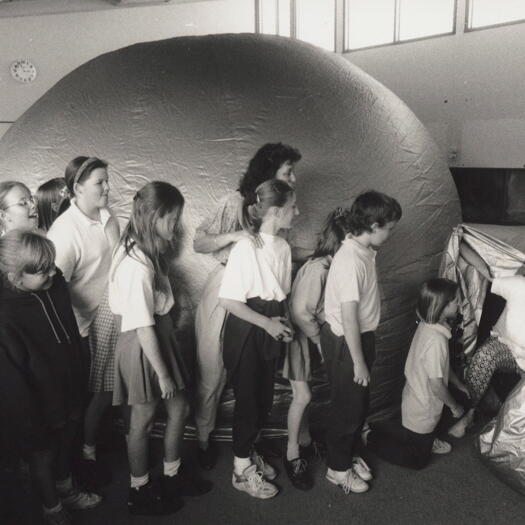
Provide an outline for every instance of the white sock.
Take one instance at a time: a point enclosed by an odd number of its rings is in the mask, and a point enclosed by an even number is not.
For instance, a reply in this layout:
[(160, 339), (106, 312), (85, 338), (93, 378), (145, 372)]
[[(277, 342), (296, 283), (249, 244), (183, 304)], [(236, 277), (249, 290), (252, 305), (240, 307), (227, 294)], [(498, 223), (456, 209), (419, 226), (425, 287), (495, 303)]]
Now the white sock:
[(46, 506), (43, 506), (43, 513), (47, 515), (59, 512), (63, 509), (62, 504), (60, 500), (56, 506), (51, 508), (47, 508)]
[(245, 470), (249, 467), (251, 466), (252, 462), (250, 457), (246, 458), (240, 458), (236, 456), (234, 456), (234, 473), (237, 475), (242, 475), (244, 471)]
[(177, 460), (170, 462), (163, 461), (163, 472), (165, 476), (172, 477), (178, 474), (179, 469), (181, 464), (181, 458), (178, 458)]
[(57, 481), (56, 484), (57, 491), (61, 494), (65, 494), (69, 492), (73, 489), (72, 479), (71, 475), (63, 480)]
[(96, 461), (96, 445), (89, 445), (85, 443), (83, 445), (82, 451), (83, 459), (89, 460)]
[(293, 461), (292, 460), (300, 457), (299, 449), (299, 445), (298, 443), (294, 443), (288, 442), (287, 445), (287, 453), (286, 453), (288, 462), (289, 461)]
[(133, 489), (137, 489), (145, 485), (149, 482), (149, 473), (147, 473), (143, 476), (137, 477), (130, 475), (130, 487)]

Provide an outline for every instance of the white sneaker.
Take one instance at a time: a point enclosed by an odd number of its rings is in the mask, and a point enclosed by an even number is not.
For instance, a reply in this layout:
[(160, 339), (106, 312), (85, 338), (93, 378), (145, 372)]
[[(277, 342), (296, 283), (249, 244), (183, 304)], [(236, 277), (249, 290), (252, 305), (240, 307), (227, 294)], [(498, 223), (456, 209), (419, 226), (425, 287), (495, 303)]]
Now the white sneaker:
[(465, 436), (466, 431), (472, 424), (474, 417), (474, 409), (471, 409), (448, 430), (448, 434), (456, 438), (461, 438)]
[(257, 465), (254, 464), (246, 468), (240, 476), (233, 472), (232, 479), (232, 484), (235, 489), (246, 492), (253, 497), (261, 499), (268, 499), (274, 497), (278, 492), (278, 488), (264, 479), (263, 474), (257, 470)]
[(357, 493), (361, 493), (365, 492), (369, 489), (369, 485), (362, 479), (351, 469), (346, 470), (342, 478), (335, 475), (334, 471), (328, 468), (326, 475), (326, 479), (332, 483), (342, 488), (346, 495), (352, 492)]
[(373, 476), (370, 468), (362, 458), (358, 456), (353, 456), (353, 464), (352, 468), (355, 473), (364, 481), (369, 481), (373, 479)]
[(65, 493), (59, 493), (59, 497), (64, 507), (70, 510), (84, 510), (91, 509), (99, 505), (102, 501), (102, 497), (95, 493), (81, 491), (73, 487), (71, 490)]
[(452, 448), (451, 444), (445, 441), (443, 441), (435, 437), (432, 448), (432, 453), (435, 454), (446, 454), (451, 452)]
[(277, 478), (277, 473), (275, 469), (268, 463), (264, 460), (263, 456), (259, 454), (254, 450), (252, 453), (251, 458), (252, 462), (257, 466), (257, 470), (261, 472), (266, 480), (271, 481)]

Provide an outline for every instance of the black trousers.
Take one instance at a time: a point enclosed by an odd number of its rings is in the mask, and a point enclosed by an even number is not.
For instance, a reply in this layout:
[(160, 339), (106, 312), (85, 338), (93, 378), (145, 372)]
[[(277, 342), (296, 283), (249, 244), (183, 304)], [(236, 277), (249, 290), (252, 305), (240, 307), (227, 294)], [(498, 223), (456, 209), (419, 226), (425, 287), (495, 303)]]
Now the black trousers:
[(250, 333), (236, 367), (230, 377), (235, 397), (235, 404), (233, 416), (233, 451), (236, 456), (242, 458), (249, 457), (258, 434), (263, 427), (272, 408), (274, 389), (274, 377), (276, 365), (276, 359), (265, 359), (261, 347), (266, 337), (262, 329), (254, 329)]
[(427, 466), (431, 458), (432, 447), (435, 436), (435, 432), (424, 434), (416, 433), (404, 427), (398, 422), (391, 422), (389, 427), (375, 428), (369, 433), (367, 446), (369, 450), (388, 462), (401, 466), (414, 469), (421, 469)]
[[(327, 375), (330, 387), (330, 405), (327, 424), (328, 424), (326, 439), (327, 443), (327, 467), (337, 471), (344, 471), (350, 469), (352, 465), (352, 460), (359, 442), (361, 432), (369, 406), (369, 387), (364, 387), (354, 382), (354, 364), (347, 345), (344, 336), (336, 336), (331, 330), (329, 324), (325, 323), (321, 330), (321, 346), (324, 358)], [(361, 334), (362, 349), (366, 364), (371, 372), (375, 356), (375, 337), (373, 331)]]

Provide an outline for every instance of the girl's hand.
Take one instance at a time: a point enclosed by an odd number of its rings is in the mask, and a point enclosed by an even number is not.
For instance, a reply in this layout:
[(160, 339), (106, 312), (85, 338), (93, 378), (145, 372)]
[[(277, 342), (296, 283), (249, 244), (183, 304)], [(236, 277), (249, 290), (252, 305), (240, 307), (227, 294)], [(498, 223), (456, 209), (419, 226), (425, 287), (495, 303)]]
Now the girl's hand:
[(451, 411), (454, 418), (458, 419), (462, 417), (464, 413), (465, 412), (463, 407), (460, 405), (458, 404), (453, 407), (451, 407)]
[(167, 376), (163, 378), (159, 378), (159, 383), (161, 391), (161, 395), (163, 399), (171, 399), (174, 397), (176, 390), (176, 386), (174, 382), (170, 376)]
[(354, 382), (364, 387), (368, 386), (370, 382), (370, 374), (367, 365), (364, 363), (354, 364)]
[(290, 342), (292, 339), (292, 332), (290, 328), (286, 325), (286, 319), (282, 317), (271, 317), (273, 318), (268, 318), (268, 320), (265, 327), (264, 327), (268, 334), (272, 336), (275, 339), (281, 341)]

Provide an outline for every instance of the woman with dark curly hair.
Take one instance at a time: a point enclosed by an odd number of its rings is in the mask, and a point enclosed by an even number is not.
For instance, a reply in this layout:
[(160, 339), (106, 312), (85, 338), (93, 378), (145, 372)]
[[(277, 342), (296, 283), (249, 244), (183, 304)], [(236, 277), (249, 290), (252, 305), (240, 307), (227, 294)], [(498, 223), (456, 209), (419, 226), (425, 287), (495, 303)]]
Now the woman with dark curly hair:
[(197, 382), (195, 406), (195, 417), (199, 450), (199, 458), (202, 468), (212, 469), (216, 459), (215, 449), (209, 446), (209, 436), (214, 428), (217, 410), (226, 379), (226, 373), (224, 369), (220, 341), (220, 335), (226, 314), (225, 310), (219, 305), (218, 294), (226, 264), (233, 245), (247, 235), (242, 229), (240, 220), (243, 200), (255, 202), (255, 190), (261, 183), (274, 178), (294, 186), (296, 181), (294, 170), (295, 164), (301, 159), (301, 155), (297, 149), (281, 143), (268, 143), (261, 147), (250, 161), (237, 190), (227, 194), (197, 229), (194, 241), (194, 250), (199, 253), (211, 253), (219, 263), (208, 279), (197, 310), (195, 324), (197, 344)]

